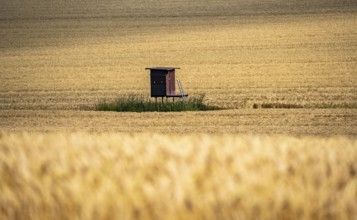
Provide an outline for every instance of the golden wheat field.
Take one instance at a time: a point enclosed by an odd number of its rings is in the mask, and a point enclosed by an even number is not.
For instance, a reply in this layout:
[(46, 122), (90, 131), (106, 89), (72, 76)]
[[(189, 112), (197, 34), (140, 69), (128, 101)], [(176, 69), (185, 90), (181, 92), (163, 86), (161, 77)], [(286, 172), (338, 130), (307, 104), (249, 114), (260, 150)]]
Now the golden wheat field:
[(98, 135), (81, 133), (63, 134), (16, 134), (2, 133), (0, 140), (0, 172), (1, 178), (0, 215), (1, 219), (355, 219), (357, 215), (357, 163), (357, 141), (343, 137), (325, 138), (311, 137), (297, 138), (282, 136), (240, 136), (228, 135), (212, 136), (204, 135), (178, 136), (155, 134), (102, 134)]
[[(86, 1), (2, 0), (0, 4), (0, 219), (357, 219), (357, 67), (357, 32), (356, 25), (357, 5), (354, 0), (265, 0), (180, 0), (159, 0), (155, 1), (133, 0), (90, 0)], [(181, 68), (176, 73), (188, 95), (205, 94), (205, 103), (224, 109), (216, 111), (180, 112), (95, 112), (95, 105), (102, 100), (113, 100), (122, 95), (129, 94), (150, 95), (149, 73), (144, 68), (154, 66), (172, 66)]]

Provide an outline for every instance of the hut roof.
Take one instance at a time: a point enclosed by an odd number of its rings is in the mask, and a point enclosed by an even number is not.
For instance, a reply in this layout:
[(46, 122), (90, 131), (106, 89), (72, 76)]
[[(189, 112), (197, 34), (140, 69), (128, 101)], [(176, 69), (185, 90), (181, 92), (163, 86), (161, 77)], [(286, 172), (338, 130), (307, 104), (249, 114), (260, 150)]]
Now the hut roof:
[(164, 70), (171, 71), (177, 69), (181, 69), (177, 67), (149, 67), (144, 69), (149, 70)]

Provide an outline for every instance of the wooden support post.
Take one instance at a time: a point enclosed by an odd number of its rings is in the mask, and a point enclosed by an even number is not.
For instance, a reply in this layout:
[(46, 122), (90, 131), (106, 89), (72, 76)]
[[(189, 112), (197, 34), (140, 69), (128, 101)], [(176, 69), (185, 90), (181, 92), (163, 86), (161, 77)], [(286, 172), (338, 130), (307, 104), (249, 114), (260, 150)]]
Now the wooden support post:
[(163, 105), (164, 98), (163, 96), (162, 99), (162, 103)]

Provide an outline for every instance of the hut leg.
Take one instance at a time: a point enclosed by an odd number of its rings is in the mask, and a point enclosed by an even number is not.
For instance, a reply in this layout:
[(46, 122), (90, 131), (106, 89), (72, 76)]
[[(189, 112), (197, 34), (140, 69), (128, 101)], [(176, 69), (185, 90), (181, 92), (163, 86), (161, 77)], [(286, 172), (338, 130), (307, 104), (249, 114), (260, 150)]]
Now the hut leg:
[(162, 97), (162, 105), (163, 103), (164, 97)]
[(157, 106), (157, 97), (155, 97), (155, 103)]
[(175, 102), (175, 97), (173, 97), (173, 105)]

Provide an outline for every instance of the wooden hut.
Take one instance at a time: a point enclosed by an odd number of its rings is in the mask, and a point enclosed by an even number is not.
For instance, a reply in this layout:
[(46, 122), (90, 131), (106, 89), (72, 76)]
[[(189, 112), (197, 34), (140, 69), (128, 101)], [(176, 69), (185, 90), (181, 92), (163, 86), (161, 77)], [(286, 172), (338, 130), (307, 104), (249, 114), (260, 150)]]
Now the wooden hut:
[(180, 97), (186, 97), (189, 95), (184, 93), (181, 83), (178, 79), (177, 81), (179, 86), (180, 92), (180, 94), (176, 94), (176, 87), (175, 70), (181, 68), (169, 67), (154, 67), (150, 68), (146, 68), (146, 70), (150, 70), (150, 77), (151, 93), (151, 97), (173, 97), (171, 98)]

